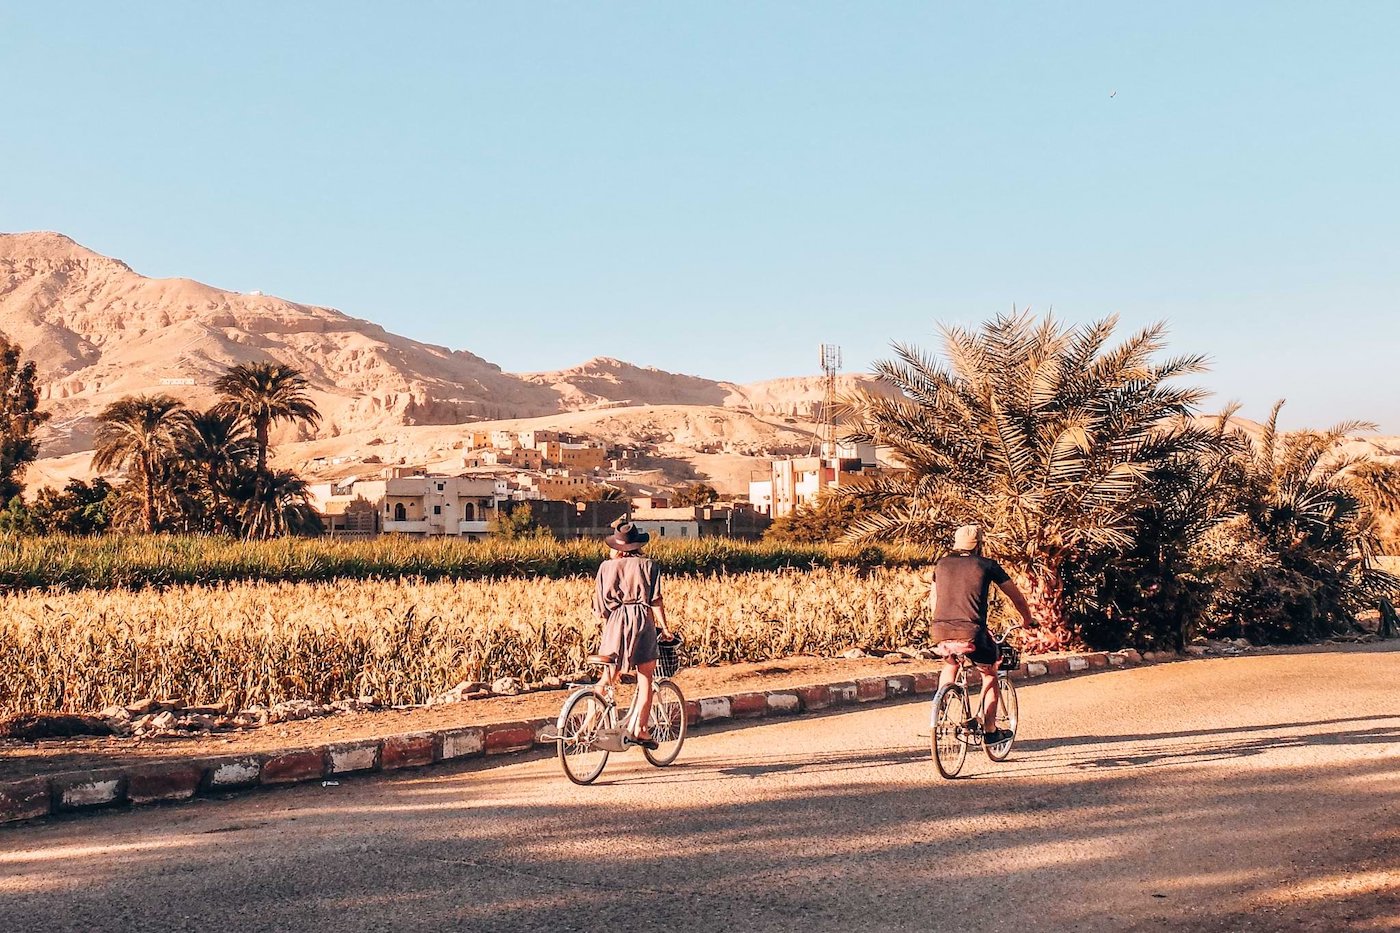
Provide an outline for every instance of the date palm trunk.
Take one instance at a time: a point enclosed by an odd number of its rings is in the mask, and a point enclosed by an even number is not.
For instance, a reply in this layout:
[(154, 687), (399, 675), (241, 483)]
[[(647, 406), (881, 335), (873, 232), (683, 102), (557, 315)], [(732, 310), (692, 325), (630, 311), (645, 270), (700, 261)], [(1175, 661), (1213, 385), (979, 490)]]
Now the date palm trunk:
[(252, 499), (249, 504), (245, 533), (245, 537), (267, 537), (266, 533), (255, 533), (254, 521), (263, 500), (268, 478), (267, 464), (269, 441), (269, 421), (259, 418), (255, 425), (255, 439), (257, 451)]
[(218, 535), (223, 534), (222, 505), (219, 484), (219, 470), (212, 464), (208, 467), (207, 480), (211, 495), (212, 521), (211, 525), (213, 534)]
[(260, 490), (267, 475), (267, 465), (269, 442), (269, 425), (267, 421), (260, 419), (256, 425), (256, 444), (257, 448), (256, 481)]
[(1025, 647), (1031, 652), (1047, 652), (1064, 651), (1077, 646), (1078, 640), (1069, 627), (1064, 604), (1064, 588), (1060, 560), (1048, 564), (1022, 571), (1020, 584), (1032, 615), (1040, 628), (1026, 633)]
[(148, 454), (142, 453), (140, 460), (142, 479), (142, 498), (143, 520), (148, 534), (153, 534), (157, 531), (154, 501), (153, 478), (153, 465)]

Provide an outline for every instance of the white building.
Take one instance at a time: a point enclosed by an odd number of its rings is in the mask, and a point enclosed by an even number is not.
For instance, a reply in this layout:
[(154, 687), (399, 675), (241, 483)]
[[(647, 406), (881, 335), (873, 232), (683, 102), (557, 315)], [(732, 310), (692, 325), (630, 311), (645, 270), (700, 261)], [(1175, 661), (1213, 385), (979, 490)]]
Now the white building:
[(653, 541), (664, 539), (695, 539), (700, 537), (700, 525), (695, 507), (681, 507), (677, 508), (633, 508), (631, 512), (631, 520), (637, 527), (651, 535)]
[(838, 443), (834, 456), (778, 459), (772, 462), (770, 473), (765, 477), (756, 477), (749, 483), (749, 500), (756, 511), (777, 518), (791, 514), (798, 507), (813, 504), (823, 491), (853, 484), (859, 477), (879, 468), (875, 446)]
[(336, 483), (316, 484), (310, 487), (311, 503), (331, 520), (331, 532), (336, 533), (336, 515), (346, 514), (344, 533), (352, 533), (351, 522), (362, 526), (365, 507), (371, 507), (377, 515), (377, 531), (426, 537), (443, 536), (478, 538), (488, 535), (502, 497), (498, 493), (503, 487), (494, 476), (460, 476), (430, 475), (420, 468), (394, 467), (385, 471), (383, 479), (363, 481), (354, 478)]

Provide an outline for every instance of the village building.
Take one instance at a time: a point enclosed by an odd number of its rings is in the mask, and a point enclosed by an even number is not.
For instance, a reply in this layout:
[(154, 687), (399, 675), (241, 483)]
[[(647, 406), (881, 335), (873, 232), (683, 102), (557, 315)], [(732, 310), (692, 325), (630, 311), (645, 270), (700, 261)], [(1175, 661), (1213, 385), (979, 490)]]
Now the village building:
[(518, 445), (523, 448), (534, 449), (543, 451), (543, 445), (550, 442), (558, 442), (564, 439), (560, 432), (552, 430), (531, 430), (519, 432), (517, 436)]
[(543, 455), (539, 450), (528, 448), (516, 448), (505, 450), (492, 447), (475, 449), (463, 457), (463, 468), (468, 469), (502, 466), (528, 470), (539, 470), (543, 468)]
[(657, 509), (663, 509), (670, 507), (670, 499), (664, 496), (652, 495), (642, 495), (631, 497), (630, 502), (634, 510)]
[(362, 497), (358, 497), (345, 501), (329, 501), (323, 513), (323, 521), (326, 535), (335, 538), (366, 538), (378, 535), (382, 529), (380, 512), (372, 502)]
[(599, 484), (596, 479), (588, 475), (567, 470), (548, 469), (541, 473), (523, 477), (524, 482), (531, 484), (540, 494), (540, 498), (548, 500), (564, 500), (573, 499), (586, 494), (589, 488)]
[(821, 492), (852, 485), (880, 468), (874, 445), (838, 443), (831, 455), (773, 460), (769, 473), (755, 475), (750, 483), (749, 500), (755, 509), (773, 518), (787, 516), (799, 507), (814, 504)]
[(535, 448), (542, 453), (546, 465), (579, 471), (590, 471), (603, 468), (607, 462), (607, 450), (598, 442), (574, 443), (558, 440), (547, 440), (542, 442)]
[[(364, 480), (353, 478), (332, 483), (314, 484), (308, 487), (311, 504), (326, 517), (330, 534), (365, 536), (380, 533), (399, 533), (422, 537), (441, 536), (480, 538), (490, 533), (499, 501), (497, 480), (493, 477), (428, 475), (421, 467), (390, 467), (380, 479)], [(372, 520), (367, 517), (367, 511), (375, 514)]]
[[(603, 538), (613, 533), (613, 523), (628, 515), (628, 503), (619, 501), (573, 502), (550, 500), (528, 502), (532, 523), (549, 531), (553, 537), (563, 540), (585, 538)], [(503, 503), (503, 509), (508, 511), (519, 507), (521, 503)]]
[(633, 523), (651, 536), (653, 541), (663, 539), (674, 540), (697, 539), (701, 537), (699, 524), (694, 507), (679, 507), (677, 508), (656, 508), (634, 509), (631, 514)]
[(768, 516), (757, 513), (750, 505), (743, 503), (715, 503), (707, 505), (667, 508), (631, 508), (631, 519), (638, 527), (652, 535), (654, 540), (682, 540), (719, 537), (758, 540), (772, 522)]

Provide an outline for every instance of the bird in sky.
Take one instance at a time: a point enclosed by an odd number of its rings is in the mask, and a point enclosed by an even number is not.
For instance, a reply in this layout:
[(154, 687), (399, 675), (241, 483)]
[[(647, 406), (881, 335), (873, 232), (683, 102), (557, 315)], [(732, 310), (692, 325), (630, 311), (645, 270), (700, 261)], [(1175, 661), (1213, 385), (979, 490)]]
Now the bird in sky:
[(1115, 98), (1117, 93), (1116, 90), (1112, 90), (1109, 96), (1111, 98)]

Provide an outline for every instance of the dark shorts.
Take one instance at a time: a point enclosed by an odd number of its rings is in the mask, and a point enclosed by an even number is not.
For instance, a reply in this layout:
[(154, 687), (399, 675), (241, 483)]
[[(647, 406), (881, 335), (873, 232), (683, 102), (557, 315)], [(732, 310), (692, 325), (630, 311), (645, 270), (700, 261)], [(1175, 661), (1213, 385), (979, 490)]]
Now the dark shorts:
[(992, 665), (997, 662), (999, 655), (998, 647), (985, 626), (969, 622), (934, 621), (930, 628), (930, 641), (935, 645), (944, 641), (972, 641), (975, 650), (967, 657), (974, 663), (980, 665)]

